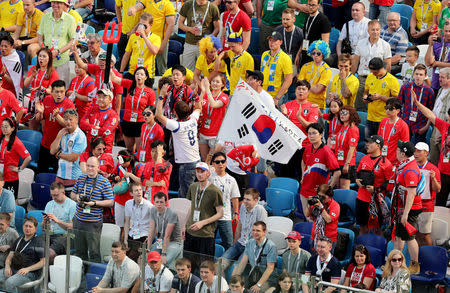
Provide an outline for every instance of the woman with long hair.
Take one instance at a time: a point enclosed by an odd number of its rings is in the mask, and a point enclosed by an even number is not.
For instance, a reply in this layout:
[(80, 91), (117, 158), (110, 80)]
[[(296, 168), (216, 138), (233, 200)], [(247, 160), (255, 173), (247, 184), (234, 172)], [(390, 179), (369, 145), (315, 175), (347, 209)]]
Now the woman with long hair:
[[(16, 201), (18, 197), (19, 179), (19, 172), (27, 167), (32, 158), (22, 142), (18, 137), (16, 137), (18, 126), (14, 117), (8, 117), (3, 120), (1, 127), (0, 144), (0, 170), (3, 174), (4, 188), (10, 190), (14, 194)], [(20, 159), (23, 159), (22, 165), (19, 166)]]
[(350, 189), (350, 182), (355, 180), (356, 176), (355, 160), (356, 158), (356, 150), (359, 140), (359, 131), (358, 126), (361, 120), (355, 108), (347, 105), (340, 109), (338, 118), (342, 124), (342, 126), (336, 136), (336, 143), (335, 154), (341, 169), (340, 186), (341, 189)]
[(273, 287), (266, 291), (269, 293), (294, 293), (295, 291), (293, 285), (293, 280), (290, 274), (286, 272), (283, 272), (278, 278), (277, 284), (275, 288), (273, 288)]
[(200, 87), (204, 103), (202, 106), (202, 114), (199, 129), (200, 138), (199, 141), (199, 148), (202, 161), (206, 161), (209, 151), (215, 149), (216, 137), (218, 133), (225, 115), (229, 99), (228, 95), (222, 91), (226, 85), (226, 77), (222, 74), (218, 74), (209, 82), (208, 78), (203, 78)]
[[(359, 284), (360, 288), (362, 283), (367, 290), (373, 290), (375, 286), (376, 280), (376, 274), (375, 267), (371, 263), (370, 255), (368, 249), (363, 245), (359, 244), (354, 247), (349, 267), (347, 269), (343, 285), (346, 286), (354, 287)], [(341, 292), (346, 292), (345, 290), (341, 290)]]
[(35, 104), (38, 100), (42, 102), (45, 96), (51, 93), (51, 84), (55, 81), (59, 79), (58, 73), (53, 66), (53, 61), (52, 52), (47, 48), (41, 48), (37, 53), (37, 64), (31, 67), (23, 83), (24, 87), (28, 87), (31, 86), (30, 101), (29, 101), (27, 117), (29, 118), (29, 128), (34, 130), (38, 130), (39, 126), (39, 122), (34, 119), (35, 111)]
[(140, 144), (141, 128), (144, 123), (144, 119), (142, 113), (147, 105), (155, 105), (156, 98), (155, 93), (151, 87), (152, 83), (147, 70), (145, 67), (138, 67), (134, 73), (134, 79), (132, 80), (127, 79), (116, 76), (112, 69), (110, 76), (112, 82), (120, 85), (127, 89), (127, 95), (124, 107), (124, 114), (122, 122), (122, 130), (126, 147), (129, 150), (134, 153)]
[(95, 156), (99, 161), (99, 173), (106, 178), (108, 178), (110, 174), (114, 173), (114, 162), (113, 158), (110, 154), (105, 152), (106, 148), (106, 143), (104, 139), (100, 137), (93, 137), (90, 144), (90, 149), (81, 154), (80, 159), (80, 166), (82, 173), (86, 173), (86, 167), (87, 169), (86, 163), (89, 157)]
[(328, 121), (328, 127), (329, 125), (327, 144), (330, 148), (334, 151), (336, 147), (336, 138), (337, 134), (342, 126), (342, 124), (338, 117), (340, 109), (344, 106), (343, 101), (338, 98), (334, 98), (329, 102), (329, 106), (330, 112), (322, 115), (324, 119)]
[(394, 249), (389, 253), (382, 275), (382, 279), (379, 286), (374, 292), (381, 293), (409, 293), (411, 288), (411, 282), (410, 275), (405, 263), (405, 258), (402, 252), (398, 250)]
[(151, 105), (147, 105), (144, 110), (142, 114), (144, 118), (144, 123), (141, 128), (141, 132), (140, 143), (138, 150), (137, 157), (139, 161), (144, 163), (152, 161), (151, 150), (151, 146), (153, 142), (158, 140), (163, 141), (165, 136), (164, 131), (160, 125), (155, 121), (155, 114), (156, 110), (155, 106)]

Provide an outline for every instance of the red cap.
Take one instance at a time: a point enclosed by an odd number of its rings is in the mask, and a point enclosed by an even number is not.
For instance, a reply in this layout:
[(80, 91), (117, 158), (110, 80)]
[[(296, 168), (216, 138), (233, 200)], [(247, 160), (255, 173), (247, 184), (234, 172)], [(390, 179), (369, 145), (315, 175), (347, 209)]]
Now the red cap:
[(147, 260), (148, 262), (152, 262), (156, 261), (156, 262), (161, 260), (161, 256), (157, 251), (154, 251), (150, 252), (147, 256)]
[(294, 239), (302, 241), (301, 240), (301, 236), (299, 232), (295, 231), (291, 231), (287, 236), (285, 239)]

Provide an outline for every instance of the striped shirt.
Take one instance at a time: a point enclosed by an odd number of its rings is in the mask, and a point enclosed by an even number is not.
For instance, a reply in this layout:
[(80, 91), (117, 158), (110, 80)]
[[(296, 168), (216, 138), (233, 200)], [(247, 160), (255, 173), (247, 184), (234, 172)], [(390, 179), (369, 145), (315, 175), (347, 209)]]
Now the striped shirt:
[(387, 24), (381, 31), (380, 38), (389, 43), (389, 44), (391, 48), (391, 52), (392, 56), (397, 55), (405, 56), (406, 54), (406, 50), (408, 47), (408, 36), (405, 30), (400, 26), (392, 33), (389, 32)]
[[(91, 178), (84, 174), (78, 178), (73, 189), (73, 193), (80, 195), (90, 196), (91, 200), (95, 201), (108, 200), (113, 200), (114, 198), (112, 190), (110, 183), (106, 178), (99, 174), (98, 174), (96, 178)], [(94, 206), (87, 210), (83, 208), (78, 204), (76, 208), (75, 218), (81, 221), (92, 222), (101, 222), (103, 217), (102, 215), (103, 207)], [(96, 183), (94, 188), (94, 182)]]
[[(61, 154), (71, 154), (75, 153), (81, 155), (85, 150), (87, 146), (87, 142), (86, 137), (82, 130), (78, 126), (73, 133), (69, 133), (65, 135), (61, 138), (60, 144)], [(64, 179), (75, 180), (82, 174), (79, 163), (79, 156), (76, 161), (72, 162), (60, 158), (58, 162), (58, 167), (57, 176)]]

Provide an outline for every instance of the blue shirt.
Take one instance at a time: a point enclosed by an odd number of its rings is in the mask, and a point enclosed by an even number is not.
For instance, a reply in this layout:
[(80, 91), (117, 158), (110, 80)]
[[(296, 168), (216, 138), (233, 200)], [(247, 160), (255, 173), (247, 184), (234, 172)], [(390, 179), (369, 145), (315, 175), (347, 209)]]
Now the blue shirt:
[[(91, 178), (84, 174), (79, 177), (73, 188), (73, 193), (80, 195), (90, 196), (91, 200), (96, 201), (106, 200), (110, 200), (114, 199), (112, 188), (110, 182), (106, 178), (99, 174), (98, 174), (96, 178)], [(81, 221), (92, 222), (101, 222), (103, 218), (103, 207), (93, 206), (89, 209), (85, 209), (78, 204), (77, 203), (76, 209), (75, 218)]]
[(408, 47), (408, 36), (406, 32), (401, 26), (398, 28), (392, 33), (389, 32), (387, 24), (381, 31), (380, 38), (387, 42), (388, 42), (391, 47), (391, 52), (392, 56), (397, 55), (405, 56), (406, 54), (406, 50)]
[(16, 210), (15, 199), (13, 193), (9, 190), (3, 188), (0, 197), (0, 212), (13, 213), (10, 224), (11, 227), (15, 227), (15, 208)]
[[(45, 212), (53, 214), (60, 220), (66, 223), (70, 223), (75, 215), (76, 209), (76, 204), (71, 198), (66, 198), (62, 204), (57, 203), (53, 200), (47, 203), (45, 208)], [(53, 233), (58, 234), (63, 234), (67, 231), (61, 227), (52, 220), (50, 223)]]
[[(245, 248), (244, 254), (248, 256), (250, 265), (253, 267), (256, 265), (256, 261), (260, 253), (261, 248), (264, 247), (263, 251), (261, 253), (261, 257), (258, 265), (265, 266), (269, 263), (277, 263), (277, 249), (274, 243), (270, 239), (265, 238), (258, 246), (255, 239), (250, 239)], [(267, 239), (267, 244), (264, 246), (264, 243)]]
[[(62, 137), (60, 142), (61, 154), (71, 154), (75, 153), (81, 155), (85, 150), (87, 146), (87, 140), (85, 135), (81, 129), (77, 127), (75, 131), (72, 133), (67, 134)], [(64, 179), (75, 180), (82, 174), (81, 169), (79, 163), (79, 156), (76, 161), (72, 162), (67, 161), (63, 159), (59, 159), (58, 164), (58, 169), (57, 176)]]

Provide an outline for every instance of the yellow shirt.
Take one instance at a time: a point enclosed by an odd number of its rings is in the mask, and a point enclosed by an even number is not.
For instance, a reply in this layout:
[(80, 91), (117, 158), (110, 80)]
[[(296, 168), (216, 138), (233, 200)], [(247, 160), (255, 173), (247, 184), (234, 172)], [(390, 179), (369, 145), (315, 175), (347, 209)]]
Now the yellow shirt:
[(19, 13), (24, 12), (22, 0), (18, 0), (14, 3), (9, 2), (11, 1), (6, 0), (2, 2), (0, 4), (0, 26), (3, 27), (7, 27), (12, 26), (17, 24), (17, 20)]
[(75, 20), (76, 25), (78, 26), (78, 24), (83, 23), (83, 20), (81, 16), (76, 10), (72, 9), (70, 9), (67, 13), (72, 16)]
[(325, 86), (325, 89), (319, 94), (315, 94), (310, 92), (308, 96), (308, 101), (314, 104), (320, 105), (318, 106), (323, 109), (327, 106), (325, 105), (326, 101), (326, 89), (331, 79), (332, 73), (330, 68), (324, 61), (320, 67), (314, 66), (314, 62), (310, 62), (303, 65), (298, 76), (298, 80), (304, 80), (308, 81), (311, 85), (318, 84)]
[[(145, 0), (145, 7), (144, 12), (150, 13), (153, 17), (153, 24), (151, 30), (154, 34), (158, 35), (162, 39), (164, 39), (164, 34), (167, 27), (166, 17), (171, 16), (175, 16), (175, 9), (172, 3), (168, 0), (161, 0), (157, 1), (149, 0)], [(144, 4), (143, 2), (140, 3)]]
[[(375, 93), (387, 97), (397, 97), (400, 90), (400, 86), (398, 80), (392, 74), (388, 73), (383, 77), (379, 79), (372, 74), (368, 74), (365, 85), (365, 89), (369, 91), (369, 95), (373, 95)], [(382, 119), (386, 117), (386, 113), (385, 108), (386, 102), (379, 99), (369, 103), (368, 106), (368, 115), (367, 120), (375, 122), (381, 122)]]
[[(416, 15), (416, 25), (418, 29), (422, 29), (422, 23), (426, 23), (427, 24), (426, 28), (430, 27), (432, 25), (433, 21), (433, 16), (435, 15), (439, 15), (439, 14), (441, 10), (441, 3), (438, 1), (433, 0), (429, 0), (429, 3), (424, 3), (424, 0), (420, 0), (416, 1), (413, 8)], [(422, 9), (423, 11), (424, 16), (422, 16)]]
[[(272, 97), (275, 97), (284, 81), (284, 75), (291, 74), (293, 73), (292, 62), (291, 58), (284, 52), (280, 49), (279, 53), (280, 53), (276, 68), (274, 75), (274, 82), (269, 81), (270, 74), (271, 68), (270, 68), (275, 58), (270, 55), (270, 50), (264, 52), (261, 58), (261, 70), (264, 76), (263, 89), (267, 91)], [(263, 62), (267, 55), (269, 56), (267, 63), (264, 67)], [(269, 86), (274, 86), (274, 90), (268, 91)]]
[[(193, 75), (193, 73), (190, 69), (186, 68), (186, 74), (185, 81), (187, 85), (190, 85), (193, 80), (194, 73)], [(164, 72), (163, 77), (172, 75), (172, 68), (169, 68)]]
[(128, 16), (128, 9), (138, 3), (138, 1), (126, 0), (115, 0), (116, 6), (122, 8), (122, 33), (125, 34), (129, 33), (138, 22), (140, 17), (143, 12), (142, 10), (137, 13), (133, 16)]
[(348, 88), (352, 94), (350, 100), (345, 99), (342, 94), (341, 89), (341, 84), (338, 73), (333, 79), (330, 88), (330, 93), (335, 93), (337, 97), (341, 99), (343, 101), (344, 105), (349, 105), (353, 107), (354, 107), (355, 98), (358, 91), (359, 85), (359, 81), (357, 77), (356, 77), (352, 74), (345, 79), (345, 82)]
[[(217, 59), (209, 64), (207, 63), (206, 56), (202, 54), (201, 54), (197, 60), (195, 67), (197, 69), (201, 71), (203, 77), (208, 77), (209, 79), (210, 74), (214, 69), (215, 63)], [(219, 68), (219, 72), (224, 73), (228, 72), (227, 71), (225, 62), (222, 60)]]
[(17, 20), (17, 25), (22, 27), (21, 37), (27, 36), (33, 38), (37, 36), (37, 31), (41, 22), (41, 20), (43, 13), (41, 10), (35, 8), (35, 9), (31, 17), (32, 18), (27, 18), (26, 14), (24, 11), (19, 13)]
[(240, 78), (244, 80), (246, 79), (246, 70), (254, 71), (254, 61), (252, 56), (245, 50), (240, 56), (235, 59), (232, 59), (237, 55), (229, 49), (228, 56), (231, 60), (230, 69), (230, 80), (229, 78), (231, 96)]
[[(128, 43), (126, 47), (126, 52), (131, 52), (129, 72), (133, 74), (137, 67), (138, 62), (138, 58), (143, 58), (144, 62), (143, 66), (147, 68), (150, 78), (154, 78), (155, 66), (155, 55), (151, 54), (146, 45), (144, 39), (140, 37), (135, 34), (132, 34), (129, 39)], [(161, 38), (155, 34), (151, 33), (148, 38), (152, 44), (158, 47), (161, 45)]]

